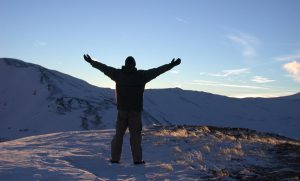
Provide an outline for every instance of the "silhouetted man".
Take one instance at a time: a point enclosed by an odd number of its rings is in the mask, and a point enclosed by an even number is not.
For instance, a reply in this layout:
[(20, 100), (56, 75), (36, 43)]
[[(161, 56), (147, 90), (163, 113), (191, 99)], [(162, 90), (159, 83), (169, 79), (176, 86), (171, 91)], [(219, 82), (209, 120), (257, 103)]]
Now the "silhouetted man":
[(128, 126), (130, 135), (130, 142), (133, 160), (134, 164), (143, 164), (145, 163), (142, 158), (142, 152), (141, 143), (142, 135), (141, 137), (142, 126), (141, 113), (143, 109), (143, 95), (146, 83), (147, 83), (161, 74), (173, 68), (181, 63), (181, 59), (173, 59), (171, 63), (160, 66), (160, 67), (147, 70), (137, 70), (136, 65), (135, 59), (131, 56), (127, 57), (125, 61), (125, 65), (121, 69), (117, 69), (106, 65), (102, 63), (92, 60), (90, 56), (87, 53), (83, 58), (95, 68), (99, 70), (116, 82), (116, 96), (118, 113), (116, 127), (116, 133), (111, 143), (111, 163), (119, 163), (122, 151), (123, 137)]

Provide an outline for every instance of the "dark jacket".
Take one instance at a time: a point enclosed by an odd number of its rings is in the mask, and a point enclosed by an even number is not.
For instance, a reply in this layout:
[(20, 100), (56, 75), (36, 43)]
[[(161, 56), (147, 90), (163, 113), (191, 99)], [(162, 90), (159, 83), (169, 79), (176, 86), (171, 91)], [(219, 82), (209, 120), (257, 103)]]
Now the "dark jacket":
[(99, 70), (116, 82), (116, 90), (117, 108), (118, 110), (133, 111), (143, 111), (143, 95), (146, 83), (147, 83), (161, 74), (173, 68), (175, 66), (172, 64), (166, 64), (159, 67), (147, 70), (138, 70), (134, 67), (122, 66), (122, 69), (117, 69), (96, 61), (91, 61), (91, 65)]

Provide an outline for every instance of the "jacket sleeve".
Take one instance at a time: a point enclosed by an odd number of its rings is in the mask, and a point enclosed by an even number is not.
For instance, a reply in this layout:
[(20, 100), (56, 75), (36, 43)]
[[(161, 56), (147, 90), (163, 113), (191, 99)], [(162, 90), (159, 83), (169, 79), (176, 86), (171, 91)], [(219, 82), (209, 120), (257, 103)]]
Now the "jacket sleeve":
[(170, 63), (168, 64), (166, 64), (156, 68), (150, 69), (145, 71), (145, 74), (146, 82), (148, 82), (152, 80), (158, 76), (173, 68), (175, 66)]
[(118, 70), (118, 69), (108, 66), (102, 63), (96, 61), (92, 61), (90, 64), (95, 68), (99, 70), (104, 73), (104, 74), (110, 78), (115, 81), (116, 79), (117, 74)]

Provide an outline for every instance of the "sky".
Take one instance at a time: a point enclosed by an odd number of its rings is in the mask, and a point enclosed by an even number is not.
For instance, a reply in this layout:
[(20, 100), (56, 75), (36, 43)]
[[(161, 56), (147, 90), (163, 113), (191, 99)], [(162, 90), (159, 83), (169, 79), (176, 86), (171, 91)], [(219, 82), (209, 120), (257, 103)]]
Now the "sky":
[(181, 64), (147, 84), (146, 88), (163, 88), (178, 87), (183, 89), (201, 91), (234, 97), (273, 97), (293, 94), (300, 91), (300, 0), (253, 0), (249, 1), (231, 0), (222, 1), (216, 0), (127, 0), (32, 0), (0, 0), (0, 58), (14, 58), (33, 63), (77, 77), (97, 86), (114, 88), (115, 83), (83, 60), (83, 54), (88, 54), (96, 60), (113, 67), (121, 68), (127, 56), (133, 56), (136, 60), (138, 69), (149, 69), (168, 63), (174, 58), (182, 58)]

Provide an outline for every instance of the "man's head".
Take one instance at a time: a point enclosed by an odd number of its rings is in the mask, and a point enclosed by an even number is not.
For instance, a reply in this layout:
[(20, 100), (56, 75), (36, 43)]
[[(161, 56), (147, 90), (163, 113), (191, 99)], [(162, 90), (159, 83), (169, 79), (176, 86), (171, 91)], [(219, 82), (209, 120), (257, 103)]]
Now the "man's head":
[(125, 61), (125, 66), (128, 67), (135, 67), (136, 65), (135, 59), (131, 56), (128, 56)]

